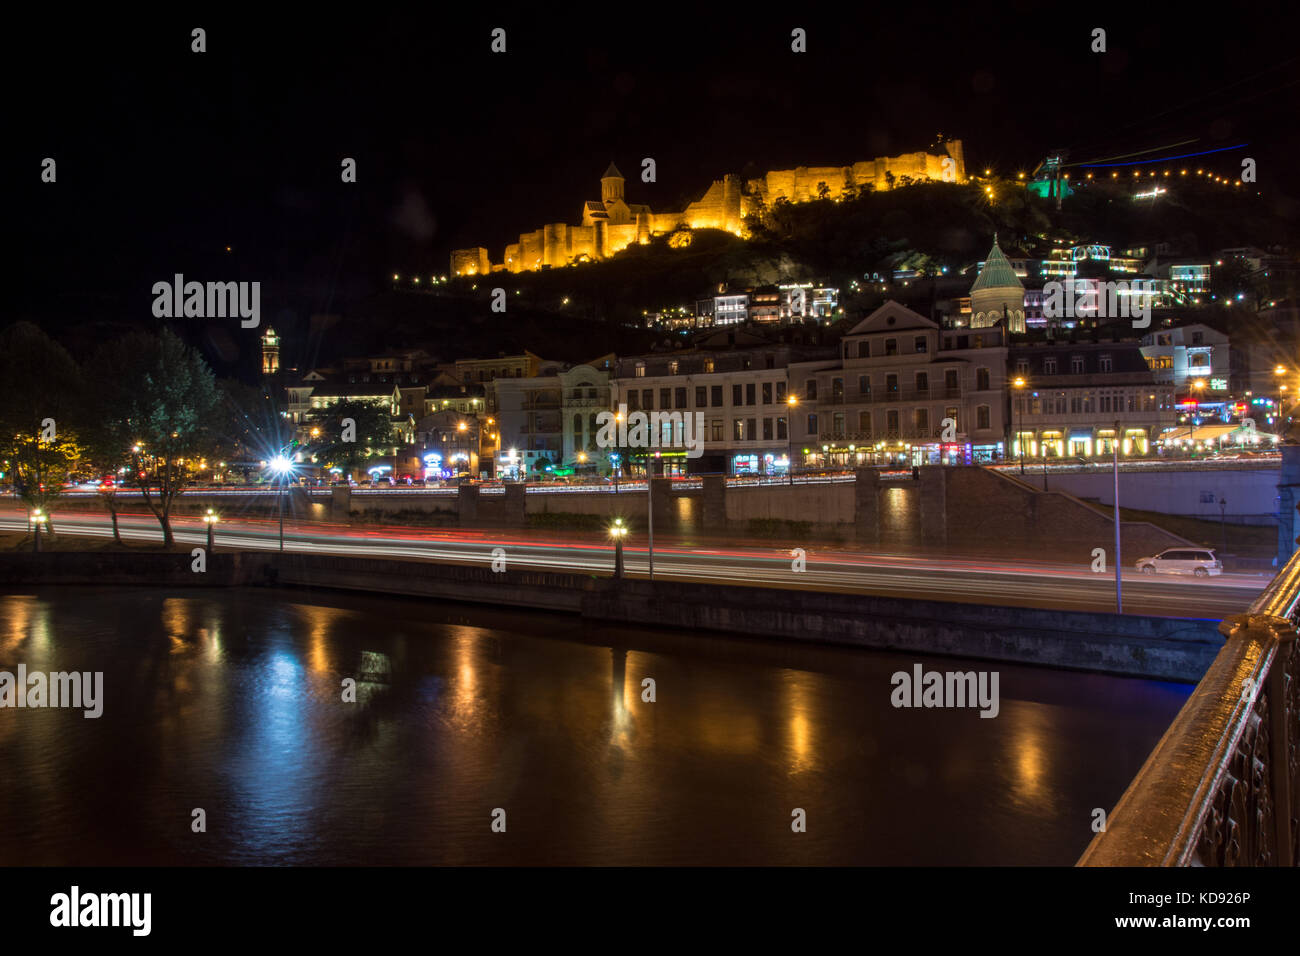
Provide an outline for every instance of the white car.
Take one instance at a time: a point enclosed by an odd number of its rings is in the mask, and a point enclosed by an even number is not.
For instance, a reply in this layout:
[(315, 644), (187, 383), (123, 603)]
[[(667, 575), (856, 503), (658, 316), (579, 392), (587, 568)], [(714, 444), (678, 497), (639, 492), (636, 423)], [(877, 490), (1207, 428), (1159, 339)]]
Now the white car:
[(1166, 550), (1155, 556), (1140, 558), (1136, 564), (1137, 569), (1146, 574), (1166, 573), (1177, 574), (1190, 574), (1197, 577), (1205, 577), (1222, 574), (1222, 565), (1212, 549), (1188, 549), (1176, 548)]

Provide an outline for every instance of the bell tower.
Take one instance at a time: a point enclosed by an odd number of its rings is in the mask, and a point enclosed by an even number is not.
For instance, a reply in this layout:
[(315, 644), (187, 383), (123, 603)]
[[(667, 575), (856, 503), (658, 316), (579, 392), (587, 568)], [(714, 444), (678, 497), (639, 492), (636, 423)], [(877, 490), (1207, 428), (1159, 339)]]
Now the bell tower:
[(261, 337), (262, 359), (262, 374), (271, 375), (278, 373), (280, 367), (279, 350), (279, 337), (272, 328), (268, 327), (266, 331)]
[(612, 161), (601, 178), (601, 188), (602, 202), (607, 206), (617, 201), (624, 199), (624, 193), (625, 179)]

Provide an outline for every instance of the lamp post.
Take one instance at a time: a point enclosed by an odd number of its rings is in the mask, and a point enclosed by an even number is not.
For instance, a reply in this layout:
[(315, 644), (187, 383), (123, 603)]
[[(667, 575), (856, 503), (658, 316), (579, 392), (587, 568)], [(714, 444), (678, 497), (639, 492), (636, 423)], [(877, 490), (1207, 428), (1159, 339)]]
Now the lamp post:
[(218, 520), (218, 516), (212, 508), (208, 508), (203, 520), (207, 526), (206, 532), (207, 542), (207, 549), (210, 554), (214, 549), (214, 527)]
[(1024, 440), (1023, 436), (1024, 392), (1026, 381), (1023, 377), (1018, 377), (1013, 381), (1013, 385), (1019, 392), (1018, 402), (1019, 422), (1016, 441), (1018, 451), (1019, 467), (1020, 474), (1024, 475)]
[(654, 570), (653, 553), (653, 463), (654, 459), (647, 448), (646, 457), (647, 494), (648, 536), (648, 568), (649, 580), (653, 581)]
[[(1113, 508), (1115, 547), (1114, 563), (1115, 573), (1117, 615), (1123, 613), (1122, 600), (1122, 575), (1121, 534), (1119, 494), (1118, 446), (1117, 441), (1112, 441), (1113, 463), (1113, 495), (1114, 503)], [(1118, 435), (1120, 423), (1117, 419), (1115, 423), (1115, 434)]]
[(47, 517), (40, 508), (32, 509), (29, 520), (33, 530), (33, 549), (34, 553), (40, 553), (40, 539), (41, 531), (45, 524)]
[(790, 410), (787, 422), (787, 474), (789, 487), (793, 486), (793, 416), (799, 402), (797, 394), (790, 393), (787, 398), (787, 405)]
[(271, 461), (271, 466), (274, 473), (279, 477), (277, 498), (278, 506), (279, 530), (279, 551), (283, 552), (284, 546), (283, 499), (284, 486), (288, 475), (292, 469), (292, 462), (281, 453)]
[(1227, 549), (1226, 530), (1226, 497), (1221, 496), (1219, 503), (1221, 514), (1221, 529), (1222, 549), (1225, 554)]
[(609, 533), (615, 544), (615, 554), (614, 575), (615, 580), (621, 580), (624, 575), (623, 540), (628, 530), (624, 523), (622, 518), (616, 518), (610, 528)]

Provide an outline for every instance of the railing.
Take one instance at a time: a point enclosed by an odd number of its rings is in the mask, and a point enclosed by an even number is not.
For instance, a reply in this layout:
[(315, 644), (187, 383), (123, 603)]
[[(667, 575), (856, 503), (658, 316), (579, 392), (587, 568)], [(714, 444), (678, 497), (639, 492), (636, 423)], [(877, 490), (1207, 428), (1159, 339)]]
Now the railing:
[(1079, 866), (1300, 866), (1300, 655), (1296, 649), (1298, 607), (1300, 603), (1300, 554), (1298, 550), (1245, 614), (1226, 619), (1219, 626), (1227, 642), (1111, 814), (1106, 830), (1097, 835), (1078, 862)]

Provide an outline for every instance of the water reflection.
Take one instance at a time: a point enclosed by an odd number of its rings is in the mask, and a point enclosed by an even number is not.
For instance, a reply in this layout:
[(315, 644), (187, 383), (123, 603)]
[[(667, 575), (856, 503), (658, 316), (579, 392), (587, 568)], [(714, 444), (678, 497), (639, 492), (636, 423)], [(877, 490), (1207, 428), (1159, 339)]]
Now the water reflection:
[[(66, 711), (0, 710), (0, 819), (25, 822), (0, 829), (0, 864), (268, 863), (311, 864), (1070, 863), (1090, 838), (1091, 808), (1112, 806), (1188, 693), (1186, 686), (1001, 666), (1002, 714), (891, 708), (889, 675), (914, 659), (847, 650), (593, 625), (569, 617), (461, 608), (410, 600), (255, 590), (171, 593), (71, 590), (0, 596), (0, 665), (105, 671), (105, 716), (92, 722)], [(807, 808), (810, 829), (796, 841), (788, 836), (791, 808)], [(508, 840), (489, 832), (494, 806), (509, 812)], [(196, 835), (189, 826), (194, 807), (207, 812), (208, 832)], [(644, 699), (645, 679), (655, 681), (655, 701)]]

